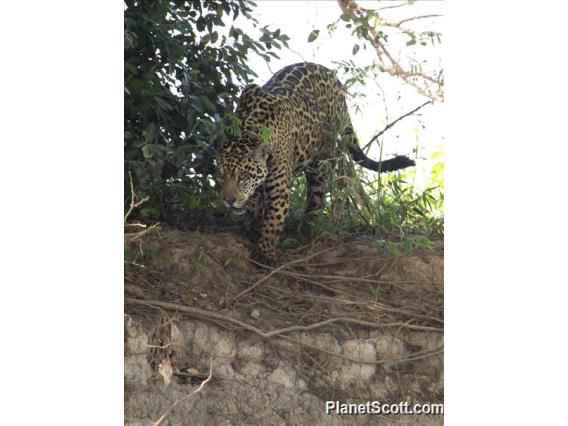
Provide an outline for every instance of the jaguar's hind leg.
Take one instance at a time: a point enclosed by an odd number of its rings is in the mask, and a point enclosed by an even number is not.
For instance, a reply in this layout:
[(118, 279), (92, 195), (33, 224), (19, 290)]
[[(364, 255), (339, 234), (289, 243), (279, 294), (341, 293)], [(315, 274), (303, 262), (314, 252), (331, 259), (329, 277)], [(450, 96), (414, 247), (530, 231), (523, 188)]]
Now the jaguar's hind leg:
[(325, 183), (325, 176), (322, 163), (321, 162), (314, 162), (305, 171), (307, 192), (306, 215), (320, 211), (324, 205)]

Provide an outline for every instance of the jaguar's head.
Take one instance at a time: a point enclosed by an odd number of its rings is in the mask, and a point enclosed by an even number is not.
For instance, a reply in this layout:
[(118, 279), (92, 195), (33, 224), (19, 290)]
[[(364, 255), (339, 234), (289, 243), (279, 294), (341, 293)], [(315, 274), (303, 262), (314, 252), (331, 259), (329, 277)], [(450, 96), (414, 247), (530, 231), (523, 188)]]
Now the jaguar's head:
[(217, 169), (221, 184), (220, 197), (224, 204), (232, 209), (235, 214), (242, 214), (245, 210), (245, 205), (247, 201), (255, 191), (264, 181), (268, 173), (267, 160), (270, 154), (270, 146), (266, 143), (255, 144), (249, 143), (241, 138), (237, 138), (230, 141), (221, 148), (217, 157)]

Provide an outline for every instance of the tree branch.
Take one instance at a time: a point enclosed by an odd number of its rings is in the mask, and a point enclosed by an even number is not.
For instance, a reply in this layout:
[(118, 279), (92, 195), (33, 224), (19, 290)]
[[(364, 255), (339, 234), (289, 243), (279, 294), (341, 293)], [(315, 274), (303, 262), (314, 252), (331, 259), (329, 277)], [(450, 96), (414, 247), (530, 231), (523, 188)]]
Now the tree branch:
[(443, 101), (444, 97), (443, 90), (443, 72), (438, 73), (437, 78), (423, 73), (405, 69), (397, 60), (395, 60), (385, 45), (381, 40), (381, 34), (373, 27), (369, 23), (368, 17), (373, 16), (380, 19), (381, 26), (395, 28), (404, 33), (413, 36), (413, 32), (400, 26), (402, 23), (421, 18), (438, 16), (440, 15), (424, 15), (406, 19), (397, 23), (387, 21), (375, 11), (364, 8), (360, 6), (353, 0), (337, 0), (340, 7), (343, 13), (355, 21), (367, 34), (367, 38), (375, 50), (379, 61), (378, 68), (382, 71), (396, 77), (400, 78), (408, 84), (415, 88), (418, 92), (434, 101)]
[(404, 118), (409, 116), (413, 114), (425, 106), (432, 103), (432, 101), (430, 100), (421, 105), (409, 112), (397, 118), (397, 119), (390, 123), (382, 130), (374, 136), (371, 139), (362, 149), (364, 150), (376, 140), (389, 129), (395, 125), (398, 122)]
[(428, 15), (423, 15), (409, 18), (402, 20), (395, 24), (393, 26), (400, 27), (400, 25), (406, 22), (407, 22), (420, 19), (432, 18), (436, 17), (440, 17), (443, 15), (436, 14), (432, 14)]

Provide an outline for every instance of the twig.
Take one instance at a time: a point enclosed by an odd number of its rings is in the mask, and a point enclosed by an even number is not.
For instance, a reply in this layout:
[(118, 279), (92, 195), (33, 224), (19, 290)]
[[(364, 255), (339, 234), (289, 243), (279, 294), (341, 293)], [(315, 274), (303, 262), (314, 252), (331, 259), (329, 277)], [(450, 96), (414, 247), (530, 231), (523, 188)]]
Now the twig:
[(256, 288), (259, 285), (275, 274), (288, 267), (295, 264), (304, 262), (323, 253), (336, 248), (334, 247), (329, 247), (305, 257), (294, 260), (284, 264), (272, 270), (271, 272), (260, 279), (251, 286), (246, 289), (242, 291), (234, 297), (231, 303), (234, 303), (244, 295)]
[(146, 268), (145, 265), (139, 264), (133, 261), (126, 261), (125, 259), (124, 263), (131, 264), (138, 267), (142, 268)]
[(409, 2), (406, 2), (396, 5), (387, 6), (378, 8), (370, 8), (367, 10), (373, 10), (375, 11), (389, 9), (396, 8), (400, 7), (407, 6), (411, 3)]
[(395, 125), (398, 122), (406, 117), (407, 117), (413, 114), (428, 104), (432, 104), (434, 102), (430, 100), (426, 102), (409, 112), (397, 118), (397, 119), (390, 123), (382, 130), (374, 136), (371, 139), (362, 149), (364, 150), (383, 134), (389, 129)]
[[(311, 277), (311, 275), (304, 274), (287, 271), (280, 271), (279, 274), (292, 277), (312, 284), (337, 294), (342, 294), (352, 298), (353, 300), (362, 302), (385, 311), (399, 314), (411, 317), (419, 318), (425, 320), (430, 320), (443, 324), (444, 320), (416, 312), (401, 309), (384, 304), (383, 303), (373, 302), (344, 291), (334, 288), (328, 286), (323, 283), (306, 277)], [(333, 281), (329, 281), (329, 283), (337, 283), (337, 279)]]
[(124, 218), (124, 223), (126, 224), (128, 218), (131, 213), (134, 209), (138, 207), (149, 199), (148, 195), (140, 200), (137, 200), (137, 198), (136, 194), (134, 190), (134, 186), (132, 176), (130, 171), (128, 172), (129, 176), (131, 193), (131, 200), (130, 204), (129, 209), (125, 215)]
[(199, 393), (203, 389), (204, 385), (210, 381), (212, 377), (212, 358), (210, 358), (209, 373), (208, 377), (203, 381), (201, 383), (198, 388), (189, 394), (177, 400), (173, 403), (170, 406), (164, 413), (157, 421), (153, 423), (153, 426), (160, 426), (166, 418), (173, 410), (174, 408), (182, 402), (187, 401), (191, 397)]
[(443, 16), (439, 14), (430, 14), (428, 15), (422, 15), (409, 18), (402, 20), (395, 24), (393, 24), (393, 26), (398, 27), (403, 23), (415, 20), (430, 18), (441, 17)]
[(159, 222), (158, 222), (143, 230), (135, 233), (126, 233), (125, 236), (125, 240), (128, 242), (132, 242), (147, 234), (159, 225)]

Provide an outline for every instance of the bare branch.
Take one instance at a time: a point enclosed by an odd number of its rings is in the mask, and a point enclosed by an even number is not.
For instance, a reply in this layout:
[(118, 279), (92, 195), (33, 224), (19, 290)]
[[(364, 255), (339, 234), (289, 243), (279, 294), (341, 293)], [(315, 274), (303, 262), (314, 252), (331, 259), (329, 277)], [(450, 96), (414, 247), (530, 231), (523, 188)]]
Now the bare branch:
[(396, 5), (386, 6), (375, 9), (369, 9), (372, 10), (383, 10), (397, 8), (409, 5), (411, 4), (411, 1), (409, 1)]
[(394, 24), (394, 26), (399, 27), (400, 27), (400, 25), (406, 22), (412, 21), (414, 20), (430, 18), (438, 17), (442, 17), (442, 15), (436, 14), (432, 14), (428, 15), (424, 15), (413, 17), (399, 21), (398, 23)]
[[(129, 208), (124, 217), (125, 239), (125, 243), (130, 243), (138, 239), (147, 234), (159, 225), (159, 223), (156, 223), (148, 227), (144, 224), (136, 223), (126, 223), (129, 217), (133, 210), (141, 205), (150, 198), (147, 196), (141, 199), (138, 198), (135, 192), (134, 187), (132, 176), (130, 171), (127, 173), (129, 174), (131, 195), (131, 200)], [(132, 229), (133, 228), (141, 228), (143, 229), (137, 232), (131, 232), (127, 230)], [(131, 263), (135, 264), (134, 262)]]
[(294, 260), (290, 262), (284, 264), (274, 269), (268, 274), (246, 289), (242, 291), (233, 298), (232, 303), (234, 303), (244, 295), (252, 290), (265, 281), (273, 275), (291, 265), (299, 263), (304, 262), (314, 257), (332, 249), (334, 247), (329, 247), (325, 249), (312, 254), (306, 257)]
[(124, 223), (126, 224), (128, 218), (132, 211), (148, 200), (150, 198), (147, 196), (140, 200), (138, 200), (135, 192), (134, 187), (132, 176), (130, 171), (128, 172), (129, 176), (131, 193), (131, 200), (130, 204), (129, 209), (125, 215), (124, 218)]
[(395, 125), (398, 122), (406, 117), (407, 117), (413, 114), (425, 106), (432, 103), (432, 101), (428, 101), (409, 112), (397, 118), (397, 119), (390, 123), (382, 130), (374, 136), (371, 139), (362, 149), (364, 150), (383, 134), (389, 129)]

